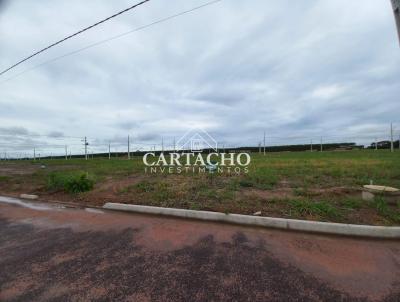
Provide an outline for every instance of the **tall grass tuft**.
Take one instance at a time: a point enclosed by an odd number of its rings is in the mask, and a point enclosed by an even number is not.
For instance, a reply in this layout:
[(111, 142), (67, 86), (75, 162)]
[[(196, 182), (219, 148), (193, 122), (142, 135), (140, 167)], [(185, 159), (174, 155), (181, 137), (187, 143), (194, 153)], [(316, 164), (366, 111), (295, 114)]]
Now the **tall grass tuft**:
[(48, 176), (47, 187), (48, 190), (60, 191), (64, 191), (68, 193), (74, 194), (88, 191), (92, 190), (94, 185), (94, 181), (85, 173), (79, 172), (81, 173), (66, 174), (58, 172), (53, 172)]

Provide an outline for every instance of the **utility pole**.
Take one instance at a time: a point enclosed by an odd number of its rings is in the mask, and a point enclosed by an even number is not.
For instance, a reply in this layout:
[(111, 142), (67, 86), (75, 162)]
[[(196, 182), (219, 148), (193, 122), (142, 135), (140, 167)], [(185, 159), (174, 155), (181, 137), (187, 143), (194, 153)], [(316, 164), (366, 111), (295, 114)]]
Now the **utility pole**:
[(397, 26), (399, 41), (400, 39), (400, 2), (396, 0), (391, 0), (395, 17), (395, 21)]
[(85, 151), (85, 160), (88, 160), (87, 151), (87, 145), (88, 145), (87, 141), (87, 137), (85, 135), (84, 139)]
[(310, 144), (311, 149), (310, 149), (312, 153), (313, 151), (313, 140), (311, 138), (311, 146)]
[(175, 136), (173, 139), (174, 152), (176, 152), (176, 145)]
[(111, 158), (110, 146), (110, 142), (108, 145), (108, 149), (109, 161)]
[(65, 160), (69, 159), (68, 158), (67, 145), (65, 145)]
[(35, 151), (33, 153), (34, 157), (34, 161), (36, 161), (36, 150), (35, 147), (33, 151)]
[(161, 150), (163, 154), (164, 151), (164, 141), (162, 136), (162, 140), (161, 145), (162, 149)]
[(131, 158), (130, 153), (130, 137), (128, 134), (128, 159), (130, 159)]
[(391, 122), (391, 152), (394, 152), (393, 137), (393, 125)]
[(266, 154), (266, 132), (264, 131), (263, 146), (263, 153), (265, 157)]
[(322, 153), (323, 149), (323, 140), (321, 136), (320, 141), (320, 150)]
[(375, 138), (375, 150), (378, 150), (377, 138)]

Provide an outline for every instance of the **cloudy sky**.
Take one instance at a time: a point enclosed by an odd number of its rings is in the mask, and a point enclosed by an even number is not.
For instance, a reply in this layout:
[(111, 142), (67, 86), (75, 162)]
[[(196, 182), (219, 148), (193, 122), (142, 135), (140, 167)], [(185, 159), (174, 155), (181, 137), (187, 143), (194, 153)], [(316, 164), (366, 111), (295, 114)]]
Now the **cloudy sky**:
[[(400, 51), (390, 1), (376, 0), (251, 0), (247, 1), (225, 0), (193, 12), (35, 68), (31, 68), (65, 54), (202, 4), (209, 0), (152, 0), (147, 4), (114, 19), (58, 46), (32, 59), (0, 77), (0, 150), (30, 150), (33, 145), (46, 151), (62, 149), (65, 143), (76, 152), (83, 149), (79, 137), (88, 136), (92, 150), (103, 150), (110, 140), (117, 149), (128, 134), (132, 136), (136, 149), (160, 143), (163, 137), (167, 145), (192, 127), (201, 127), (222, 143), (228, 145), (258, 145), (266, 131), (268, 144), (306, 142), (323, 136), (325, 141), (346, 140), (370, 141), (372, 137), (387, 138), (391, 120), (400, 130)], [(11, 0), (0, 6), (0, 69), (4, 69), (37, 50), (135, 3), (131, 0), (110, 1), (50, 0), (35, 1)]]

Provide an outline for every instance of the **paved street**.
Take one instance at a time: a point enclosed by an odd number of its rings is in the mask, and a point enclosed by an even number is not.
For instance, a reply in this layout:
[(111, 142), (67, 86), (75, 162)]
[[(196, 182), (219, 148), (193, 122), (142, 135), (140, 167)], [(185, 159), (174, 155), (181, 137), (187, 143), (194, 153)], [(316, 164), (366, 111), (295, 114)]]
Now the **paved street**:
[(0, 203), (0, 301), (240, 301), (400, 301), (400, 242), (333, 237), (236, 226), (103, 211), (40, 206), (26, 207), (12, 204)]

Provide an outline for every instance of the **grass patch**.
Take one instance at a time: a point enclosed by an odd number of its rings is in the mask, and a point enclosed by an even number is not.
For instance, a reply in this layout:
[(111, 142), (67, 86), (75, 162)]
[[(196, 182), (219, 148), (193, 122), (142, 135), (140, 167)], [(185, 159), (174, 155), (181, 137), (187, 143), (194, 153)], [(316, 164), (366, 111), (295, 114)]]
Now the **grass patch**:
[(298, 214), (302, 216), (304, 215), (317, 216), (329, 218), (335, 218), (340, 216), (339, 210), (326, 202), (321, 201), (319, 202), (315, 202), (307, 200), (292, 200), (290, 202), (291, 210)]
[(377, 211), (382, 215), (384, 215), (388, 213), (389, 209), (388, 205), (384, 198), (382, 197), (375, 197), (373, 204)]
[(11, 179), (9, 178), (11, 177), (6, 176), (0, 176), (0, 182), (6, 182)]
[(156, 184), (155, 189), (154, 196), (157, 201), (163, 201), (167, 200), (171, 197), (171, 193), (169, 189), (168, 184), (166, 183), (161, 182), (161, 183)]
[(136, 191), (141, 193), (152, 192), (155, 190), (155, 184), (147, 181), (142, 181), (134, 185), (135, 192)]
[(293, 191), (294, 195), (304, 197), (308, 196), (308, 189), (306, 188), (301, 188), (297, 187), (299, 188), (294, 188)]
[(87, 174), (82, 172), (80, 173), (76, 173), (68, 174), (70, 173), (53, 172), (48, 176), (47, 189), (50, 190), (58, 191), (62, 190), (68, 193), (74, 194), (89, 191), (93, 188), (94, 184), (93, 180), (89, 178)]
[(239, 186), (242, 187), (246, 188), (253, 187), (254, 185), (251, 181), (246, 179), (243, 179), (239, 181)]
[(372, 206), (376, 208), (377, 212), (382, 216), (391, 221), (396, 223), (400, 223), (400, 211), (399, 211), (397, 206), (397, 209), (389, 207), (388, 203), (387, 203), (383, 197), (376, 197), (374, 201), (372, 202)]
[(201, 210), (201, 205), (195, 202), (189, 202), (189, 209), (192, 210)]
[(358, 209), (362, 208), (363, 203), (366, 203), (363, 200), (354, 198), (345, 198), (341, 203), (342, 206), (348, 209)]

